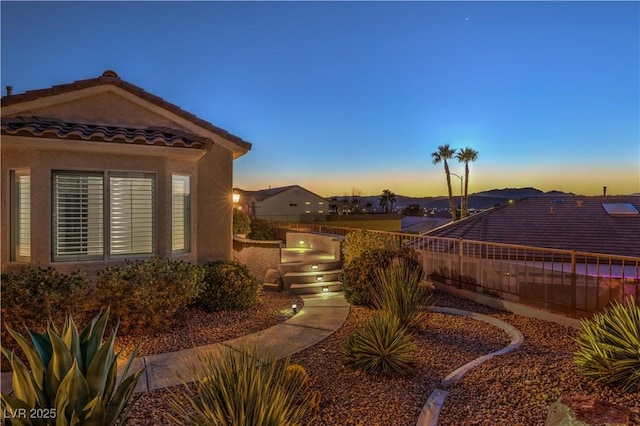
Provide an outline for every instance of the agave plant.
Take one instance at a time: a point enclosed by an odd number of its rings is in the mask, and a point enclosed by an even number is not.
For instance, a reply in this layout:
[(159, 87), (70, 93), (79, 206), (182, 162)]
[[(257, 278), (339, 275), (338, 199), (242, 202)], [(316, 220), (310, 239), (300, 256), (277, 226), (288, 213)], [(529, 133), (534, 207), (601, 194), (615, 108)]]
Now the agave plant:
[(418, 265), (413, 264), (402, 258), (395, 258), (387, 268), (378, 268), (374, 273), (374, 286), (373, 301), (375, 307), (392, 313), (399, 319), (400, 325), (412, 329), (418, 326), (422, 321), (425, 315), (423, 307), (426, 304), (431, 304), (431, 295), (427, 293), (427, 288), (423, 285), (424, 279), (422, 268)]
[(593, 378), (597, 381), (616, 386), (621, 386), (623, 391), (631, 392), (640, 390), (640, 308), (636, 303), (634, 299), (630, 297), (625, 304), (614, 302), (610, 307), (588, 319), (582, 321), (582, 331), (576, 340), (579, 346), (579, 350), (575, 354), (574, 360), (581, 373), (585, 376)]
[(179, 425), (272, 426), (292, 426), (312, 422), (319, 408), (320, 394), (310, 389), (308, 375), (302, 366), (290, 363), (289, 359), (284, 360), (282, 364), (277, 363), (275, 356), (263, 353), (254, 347), (244, 347), (237, 353), (230, 351), (218, 357), (212, 354), (206, 354), (199, 357), (199, 363), (190, 365), (189, 372), (196, 384), (195, 389), (185, 384), (185, 393), (171, 393), (170, 403), (173, 409), (170, 423)]
[(399, 319), (393, 313), (382, 311), (375, 314), (370, 321), (347, 338), (342, 350), (343, 360), (346, 365), (369, 372), (380, 372), (387, 375), (395, 373), (406, 374), (413, 368), (416, 362), (415, 352), (416, 346), (412, 336), (400, 323)]
[(137, 352), (137, 348), (129, 359), (119, 384), (117, 378), (117, 362), (119, 355), (114, 352), (114, 342), (117, 330), (117, 324), (106, 342), (102, 342), (109, 315), (108, 310), (93, 318), (80, 334), (71, 316), (67, 316), (61, 334), (53, 322), (49, 323), (46, 334), (40, 334), (28, 329), (31, 343), (19, 333), (9, 328), (9, 332), (23, 351), (30, 365), (30, 370), (12, 351), (2, 347), (2, 352), (9, 360), (13, 372), (12, 377), (13, 395), (1, 394), (2, 407), (7, 425), (113, 425), (126, 423), (129, 412), (137, 398), (131, 398), (142, 370), (128, 375), (129, 367)]

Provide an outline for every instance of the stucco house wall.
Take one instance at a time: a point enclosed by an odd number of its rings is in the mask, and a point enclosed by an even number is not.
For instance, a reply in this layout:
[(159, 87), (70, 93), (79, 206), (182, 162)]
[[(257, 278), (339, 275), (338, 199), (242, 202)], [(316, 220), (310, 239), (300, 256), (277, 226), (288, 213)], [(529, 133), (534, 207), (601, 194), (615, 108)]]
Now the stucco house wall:
[(328, 201), (324, 198), (319, 196), (308, 190), (297, 185), (289, 187), (278, 188), (256, 191), (252, 192), (249, 201), (251, 205), (249, 212), (259, 218), (269, 220), (295, 221), (302, 220), (313, 220), (324, 219), (325, 215), (329, 214), (328, 209)]

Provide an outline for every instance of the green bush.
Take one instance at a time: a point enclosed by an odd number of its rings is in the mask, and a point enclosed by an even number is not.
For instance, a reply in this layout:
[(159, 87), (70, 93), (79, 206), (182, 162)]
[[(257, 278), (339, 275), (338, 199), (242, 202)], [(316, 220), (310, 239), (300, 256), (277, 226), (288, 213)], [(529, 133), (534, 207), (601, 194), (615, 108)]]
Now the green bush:
[(640, 390), (640, 308), (631, 296), (625, 305), (615, 302), (601, 313), (597, 313), (590, 319), (582, 320), (582, 331), (576, 340), (580, 349), (575, 353), (575, 362), (581, 374), (607, 384), (621, 387), (623, 391), (632, 392)]
[(422, 267), (403, 258), (394, 258), (387, 268), (378, 268), (374, 274), (374, 286), (373, 303), (376, 308), (389, 312), (397, 317), (401, 325), (410, 329), (418, 327), (425, 317), (424, 305), (431, 304), (431, 297), (424, 283)]
[(215, 261), (204, 264), (204, 270), (203, 287), (202, 292), (196, 302), (196, 305), (207, 311), (216, 311), (234, 309), (242, 309), (256, 304), (258, 300), (258, 291), (259, 283), (257, 279), (251, 274), (246, 265), (236, 261)]
[(398, 240), (391, 235), (385, 233), (381, 233), (364, 230), (355, 230), (348, 233), (345, 239), (342, 247), (344, 264), (347, 265), (362, 255), (365, 251), (375, 249), (384, 249), (393, 250), (399, 248)]
[(171, 417), (172, 423), (178, 425), (188, 425), (261, 426), (266, 425), (289, 426), (300, 425), (304, 421), (312, 422), (319, 407), (319, 393), (310, 389), (307, 374), (303, 367), (289, 363), (288, 359), (279, 366), (274, 355), (266, 355), (254, 348), (244, 347), (238, 354), (228, 350), (222, 355), (207, 354), (199, 358), (199, 365), (189, 365), (191, 379), (196, 382), (195, 391), (185, 384), (185, 393), (171, 393), (170, 403), (173, 413)]
[(79, 335), (72, 317), (67, 317), (61, 334), (51, 321), (45, 335), (29, 330), (32, 343), (19, 333), (9, 329), (12, 336), (18, 343), (30, 365), (30, 369), (11, 351), (3, 347), (2, 352), (11, 361), (13, 393), (1, 395), (3, 413), (15, 413), (23, 409), (30, 418), (20, 417), (14, 419), (3, 416), (7, 425), (106, 425), (125, 424), (130, 410), (137, 398), (131, 399), (142, 370), (128, 376), (128, 370), (137, 350), (131, 356), (124, 370), (121, 381), (117, 382), (117, 362), (119, 355), (113, 350), (117, 326), (105, 343), (102, 343), (108, 317), (108, 312), (96, 316)]
[(374, 272), (379, 267), (384, 268), (388, 267), (394, 258), (404, 258), (412, 266), (419, 267), (419, 263), (410, 257), (406, 251), (399, 249), (371, 249), (363, 252), (360, 256), (344, 266), (343, 281), (342, 287), (346, 300), (350, 303), (356, 305), (369, 306), (373, 306), (373, 295), (376, 290), (374, 279)]
[(233, 211), (233, 234), (248, 234), (251, 230), (250, 223), (251, 225), (251, 218), (241, 210), (234, 208)]
[(382, 311), (375, 313), (371, 320), (347, 338), (342, 350), (343, 360), (346, 365), (371, 373), (378, 372), (388, 375), (395, 373), (405, 374), (412, 370), (416, 363), (415, 351), (416, 347), (413, 337), (400, 323), (397, 317), (390, 312)]
[(107, 268), (99, 272), (95, 292), (96, 301), (102, 306), (111, 306), (111, 310), (120, 320), (123, 328), (130, 330), (160, 331), (167, 328), (172, 322), (176, 313), (194, 301), (201, 292), (203, 271), (199, 266), (182, 261), (176, 261), (154, 257), (141, 261), (126, 261), (121, 265)]
[(264, 220), (253, 218), (250, 224), (250, 232), (247, 237), (254, 240), (267, 240), (265, 241), (275, 240), (275, 233), (271, 226), (269, 222)]
[(23, 266), (19, 272), (10, 272), (2, 275), (1, 284), (2, 301), (1, 308), (3, 322), (16, 327), (23, 324), (30, 328), (37, 329), (52, 320), (61, 323), (66, 314), (80, 314), (84, 309), (84, 305), (90, 284), (85, 274), (75, 271), (68, 274), (63, 274), (50, 267), (46, 268), (27, 266)]

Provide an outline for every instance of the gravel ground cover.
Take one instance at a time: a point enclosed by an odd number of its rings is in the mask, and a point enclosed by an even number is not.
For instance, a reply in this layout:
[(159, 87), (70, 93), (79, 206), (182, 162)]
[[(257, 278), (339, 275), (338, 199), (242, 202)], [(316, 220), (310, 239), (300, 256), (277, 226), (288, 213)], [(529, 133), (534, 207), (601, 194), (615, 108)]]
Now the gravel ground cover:
[[(322, 342), (293, 356), (291, 361), (303, 365), (309, 373), (312, 387), (322, 393), (320, 413), (314, 425), (415, 425), (423, 405), (442, 379), (456, 368), (480, 356), (509, 344), (509, 338), (503, 331), (483, 322), (463, 317), (431, 313), (417, 336), (419, 367), (409, 376), (388, 378), (380, 375), (371, 375), (343, 367), (341, 360), (341, 348), (345, 338), (372, 316), (372, 310), (352, 306), (352, 311), (342, 328)], [(518, 350), (492, 359), (473, 370), (451, 388), (440, 417), (439, 425), (543, 425), (549, 405), (561, 395), (582, 392), (628, 408), (632, 412), (631, 424), (640, 425), (640, 395), (620, 393), (582, 378), (573, 365), (572, 354), (578, 348), (572, 339), (578, 334), (576, 330), (542, 321), (499, 312), (472, 302), (437, 292), (436, 305), (469, 310), (497, 317), (519, 328), (525, 336), (525, 342)], [(134, 407), (131, 420), (132, 425), (168, 425), (168, 390), (145, 393)], [(222, 334), (232, 335), (233, 323), (220, 320)], [(271, 299), (266, 299), (258, 310), (266, 309)], [(227, 335), (201, 344), (228, 339)], [(171, 392), (182, 392), (179, 386)], [(214, 327), (208, 332), (215, 334)], [(255, 310), (252, 315), (260, 316)]]

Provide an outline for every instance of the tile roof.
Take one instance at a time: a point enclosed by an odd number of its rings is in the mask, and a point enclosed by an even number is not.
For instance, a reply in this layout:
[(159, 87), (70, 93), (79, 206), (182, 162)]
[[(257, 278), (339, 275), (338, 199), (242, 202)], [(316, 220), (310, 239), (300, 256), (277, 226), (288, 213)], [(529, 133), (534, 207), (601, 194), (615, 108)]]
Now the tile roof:
[(298, 188), (317, 197), (324, 198), (308, 190), (298, 185), (291, 185), (287, 186), (272, 188), (264, 189), (253, 191), (243, 191), (243, 194), (248, 197), (253, 197), (257, 201), (263, 201), (274, 196), (293, 188)]
[(17, 116), (19, 117), (2, 117), (1, 122), (1, 135), (50, 138), (56, 139), (103, 142), (161, 146), (206, 149), (212, 144), (212, 140), (193, 134), (175, 129), (157, 127), (141, 128), (130, 128), (115, 126), (68, 123), (58, 119), (52, 118)]
[(610, 215), (603, 206), (604, 203), (628, 203), (640, 210), (640, 196), (573, 196), (557, 199), (546, 197), (532, 197), (501, 207), (492, 209), (430, 231), (426, 235), (444, 237), (551, 248), (640, 257), (640, 215)]
[(53, 86), (50, 88), (28, 91), (24, 93), (7, 95), (1, 98), (1, 103), (2, 107), (74, 91), (86, 88), (104, 85), (111, 85), (116, 86), (141, 98), (175, 114), (232, 142), (239, 147), (250, 151), (252, 144), (200, 118), (195, 115), (183, 110), (175, 104), (170, 103), (159, 97), (145, 91), (141, 88), (123, 80), (113, 71), (107, 70), (100, 77), (91, 79), (79, 80), (72, 83)]

